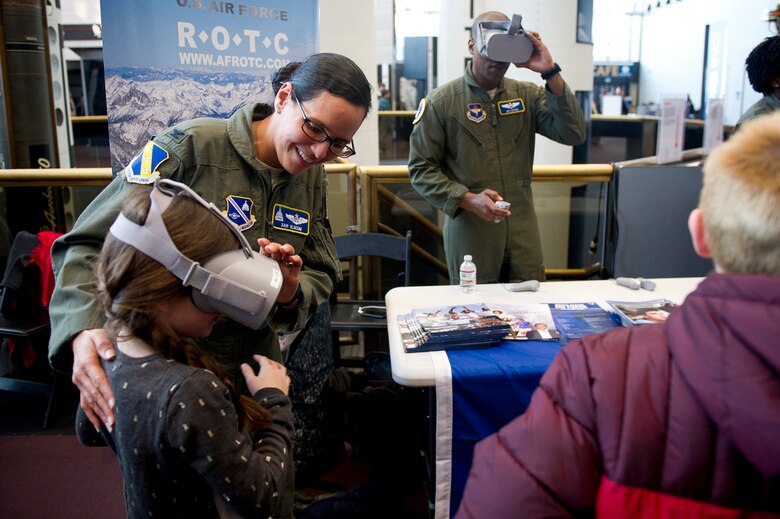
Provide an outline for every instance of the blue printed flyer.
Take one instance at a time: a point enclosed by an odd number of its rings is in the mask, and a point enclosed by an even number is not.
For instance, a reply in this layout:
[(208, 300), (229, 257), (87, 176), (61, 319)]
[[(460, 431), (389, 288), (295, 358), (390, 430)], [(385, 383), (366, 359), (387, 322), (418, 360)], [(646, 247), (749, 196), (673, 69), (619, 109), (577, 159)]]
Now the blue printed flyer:
[(591, 334), (603, 332), (620, 326), (612, 317), (610, 313), (594, 302), (584, 302), (582, 303), (557, 303), (549, 305), (554, 320), (558, 329), (566, 341), (579, 338)]

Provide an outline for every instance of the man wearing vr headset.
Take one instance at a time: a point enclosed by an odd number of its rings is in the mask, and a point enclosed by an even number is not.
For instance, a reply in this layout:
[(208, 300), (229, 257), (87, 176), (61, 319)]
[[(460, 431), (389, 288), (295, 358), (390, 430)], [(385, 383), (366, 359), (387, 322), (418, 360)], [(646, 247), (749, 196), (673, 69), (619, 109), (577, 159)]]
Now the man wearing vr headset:
[[(409, 168), (412, 185), (427, 200), (445, 213), (444, 242), (451, 283), (458, 283), (458, 265), (465, 254), (472, 254), (477, 262), (480, 283), (508, 282), (545, 279), (541, 243), (531, 189), (535, 134), (540, 134), (562, 144), (575, 145), (584, 141), (586, 128), (583, 114), (575, 97), (560, 75), (561, 70), (538, 34), (522, 30), (521, 16), (515, 15), (512, 21), (501, 12), (482, 13), (474, 20), (468, 45), (472, 60), (462, 77), (436, 89), (420, 102), (410, 140)], [(546, 86), (504, 78), (511, 63), (541, 74)], [(511, 211), (497, 206), (495, 202), (503, 200), (511, 203)]]

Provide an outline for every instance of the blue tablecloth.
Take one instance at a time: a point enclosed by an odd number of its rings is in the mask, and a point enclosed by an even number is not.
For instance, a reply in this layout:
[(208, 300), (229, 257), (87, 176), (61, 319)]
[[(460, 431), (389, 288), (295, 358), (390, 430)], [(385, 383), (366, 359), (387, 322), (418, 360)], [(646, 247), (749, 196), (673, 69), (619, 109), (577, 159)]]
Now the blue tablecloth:
[(503, 341), (491, 349), (447, 351), (452, 374), (452, 457), (450, 517), (457, 511), (471, 464), (474, 447), (478, 441), (495, 432), (526, 409), (542, 375), (563, 345), (563, 341)]

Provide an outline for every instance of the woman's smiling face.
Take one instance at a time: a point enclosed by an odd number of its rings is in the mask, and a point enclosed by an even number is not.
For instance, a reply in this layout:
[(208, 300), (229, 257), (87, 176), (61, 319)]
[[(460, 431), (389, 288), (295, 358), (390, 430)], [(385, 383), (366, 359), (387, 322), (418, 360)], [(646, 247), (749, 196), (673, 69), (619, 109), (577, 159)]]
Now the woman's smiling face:
[(273, 138), (278, 161), (282, 168), (294, 175), (300, 173), (310, 167), (335, 159), (336, 155), (329, 150), (332, 141), (316, 142), (301, 129), (304, 122), (302, 108), (309, 121), (315, 123), (326, 132), (329, 137), (340, 142), (350, 142), (365, 118), (366, 108), (352, 104), (342, 97), (335, 96), (325, 91), (310, 99), (296, 101), (292, 93), (294, 86), (288, 83), (281, 87), (275, 101), (276, 115), (280, 117)]

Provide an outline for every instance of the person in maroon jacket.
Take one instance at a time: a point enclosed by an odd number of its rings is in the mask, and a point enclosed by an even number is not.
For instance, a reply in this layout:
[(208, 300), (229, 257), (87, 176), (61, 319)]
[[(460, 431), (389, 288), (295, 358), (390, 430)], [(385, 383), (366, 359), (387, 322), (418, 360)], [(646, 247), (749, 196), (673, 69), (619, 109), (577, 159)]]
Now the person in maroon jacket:
[(714, 260), (715, 268), (664, 323), (619, 329), (573, 341), (562, 349), (542, 379), (525, 413), (477, 444), (472, 465), (457, 518), (616, 517), (780, 517), (780, 112), (747, 123), (706, 159), (699, 207), (692, 212), (688, 223), (696, 253)]

